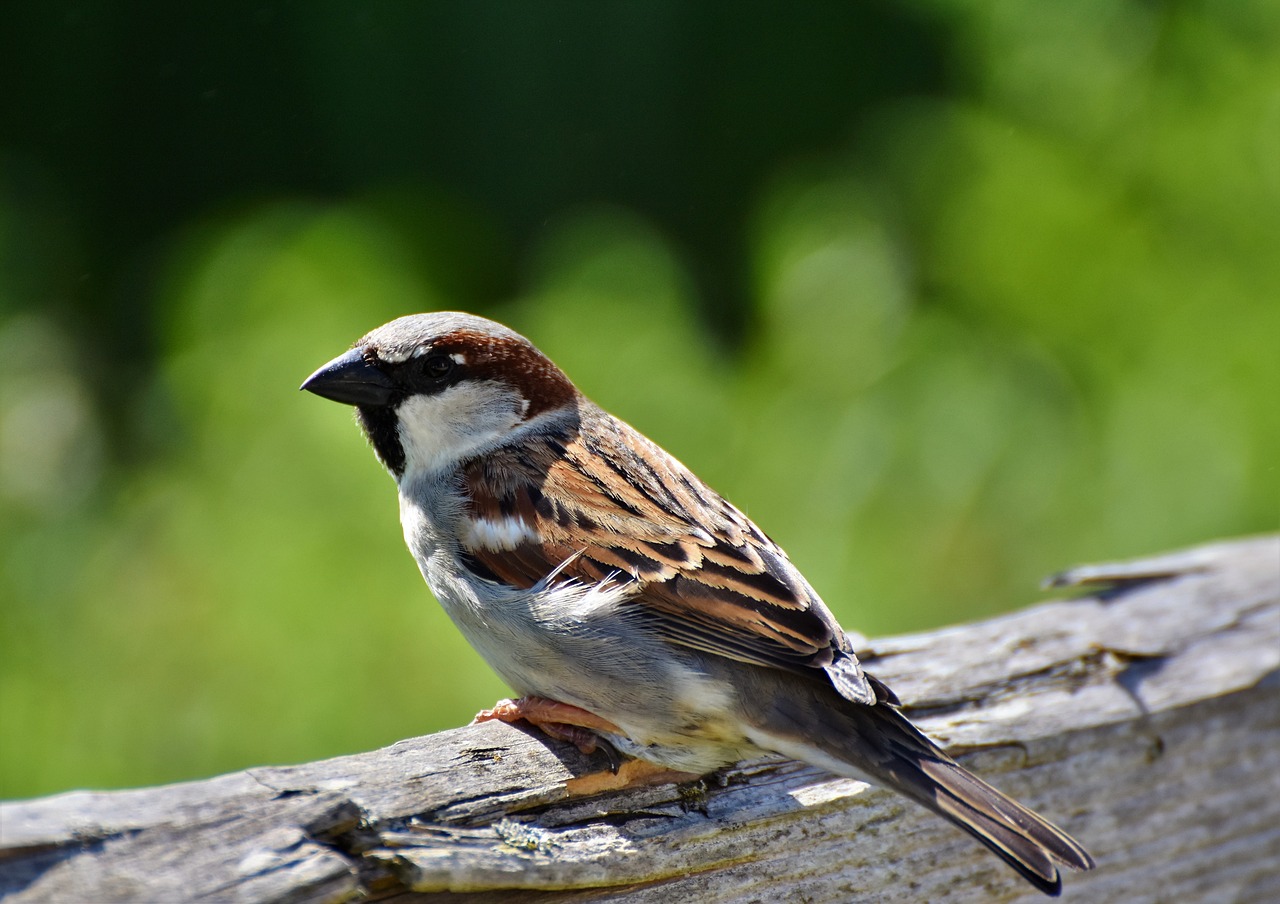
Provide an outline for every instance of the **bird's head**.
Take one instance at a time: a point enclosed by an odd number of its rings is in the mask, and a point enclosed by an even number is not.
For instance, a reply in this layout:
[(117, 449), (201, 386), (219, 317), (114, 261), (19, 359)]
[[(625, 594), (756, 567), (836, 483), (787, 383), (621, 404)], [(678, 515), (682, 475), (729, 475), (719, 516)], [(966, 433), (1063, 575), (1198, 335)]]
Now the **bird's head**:
[(358, 420), (379, 459), (399, 482), (408, 474), (425, 473), (452, 466), (499, 442), (513, 431), (543, 414), (573, 406), (579, 393), (562, 371), (523, 336), (493, 321), (461, 312), (438, 312), (401, 317), (371, 331), (345, 353), (319, 368), (300, 388), (356, 408)]

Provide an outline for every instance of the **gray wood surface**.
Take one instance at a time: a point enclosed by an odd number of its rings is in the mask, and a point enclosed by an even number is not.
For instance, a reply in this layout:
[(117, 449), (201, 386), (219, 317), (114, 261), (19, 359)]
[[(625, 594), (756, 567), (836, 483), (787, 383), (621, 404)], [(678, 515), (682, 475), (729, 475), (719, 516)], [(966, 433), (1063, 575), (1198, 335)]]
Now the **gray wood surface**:
[[(0, 805), (0, 895), (13, 902), (210, 901), (267, 902), (373, 900), (475, 902), (1027, 901), (1044, 900), (968, 836), (900, 797), (788, 761), (762, 759), (695, 782), (616, 788), (603, 760), (510, 726), (490, 722), (404, 741), (385, 749), (297, 766), (256, 768), (204, 781), (130, 791), (78, 792)], [(1280, 536), (1215, 544), (1138, 562), (1078, 569), (1057, 577), (1051, 585), (1087, 594), (981, 623), (871, 642), (869, 668), (896, 689), (919, 724), (977, 772), (1062, 825), (1095, 854), (1097, 871), (1065, 876), (1066, 898), (1083, 901), (1280, 901)]]

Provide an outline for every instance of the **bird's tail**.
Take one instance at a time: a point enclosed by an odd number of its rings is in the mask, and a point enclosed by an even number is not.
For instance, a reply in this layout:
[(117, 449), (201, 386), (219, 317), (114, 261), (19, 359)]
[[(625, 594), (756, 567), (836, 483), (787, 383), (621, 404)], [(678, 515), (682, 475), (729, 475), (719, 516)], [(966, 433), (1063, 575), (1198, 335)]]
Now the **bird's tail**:
[[(794, 698), (775, 698), (769, 729), (777, 742), (777, 729), (785, 727), (790, 740), (772, 748), (821, 765), (838, 774), (869, 780), (910, 797), (972, 835), (1043, 893), (1054, 896), (1062, 891), (1058, 865), (1077, 870), (1090, 870), (1095, 864), (1088, 852), (1068, 834), (960, 766), (910, 723), (888, 700), (870, 706), (841, 700), (822, 700), (819, 706), (806, 705)], [(820, 711), (821, 728), (814, 726), (810, 717)], [(826, 756), (814, 758), (814, 747)]]
[(893, 709), (886, 721), (896, 722), (895, 728), (918, 735), (918, 741), (885, 766), (884, 772), (892, 787), (923, 804), (973, 836), (1044, 893), (1055, 896), (1061, 892), (1061, 880), (1057, 867), (1061, 865), (1077, 870), (1089, 870), (1095, 865), (1092, 857), (1075, 839), (1036, 813), (991, 786), (950, 759)]

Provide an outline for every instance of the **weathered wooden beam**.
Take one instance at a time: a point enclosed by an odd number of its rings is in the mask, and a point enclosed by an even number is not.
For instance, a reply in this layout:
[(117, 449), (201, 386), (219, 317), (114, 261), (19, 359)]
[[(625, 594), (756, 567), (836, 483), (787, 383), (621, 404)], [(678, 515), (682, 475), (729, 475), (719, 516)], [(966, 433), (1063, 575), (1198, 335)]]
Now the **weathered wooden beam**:
[[(759, 760), (691, 784), (619, 788), (601, 760), (511, 726), (492, 722), (405, 741), (381, 750), (298, 766), (253, 769), (204, 781), (129, 791), (67, 793), (39, 800), (0, 804), (0, 895), (10, 902), (219, 900), (248, 902), (341, 901), (372, 898), (398, 901), (645, 902), (1040, 900), (1036, 893), (968, 837), (900, 797), (787, 761)], [(1066, 876), (1067, 896), (1090, 901), (1280, 901), (1280, 536), (1223, 543), (1123, 565), (1077, 569), (1056, 584), (1089, 588), (1092, 596), (1044, 604), (992, 621), (873, 642), (868, 666), (908, 700), (913, 718), (975, 770), (1079, 837), (1099, 861), (1095, 872)]]

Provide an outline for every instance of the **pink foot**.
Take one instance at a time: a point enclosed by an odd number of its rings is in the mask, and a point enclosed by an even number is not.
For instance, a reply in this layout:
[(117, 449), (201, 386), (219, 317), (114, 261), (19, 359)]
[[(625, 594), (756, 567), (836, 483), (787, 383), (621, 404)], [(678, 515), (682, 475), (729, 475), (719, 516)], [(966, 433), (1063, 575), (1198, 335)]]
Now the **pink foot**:
[(493, 708), (481, 711), (473, 720), (472, 724), (495, 720), (510, 723), (525, 720), (552, 737), (571, 743), (586, 755), (593, 754), (600, 744), (596, 732), (623, 734), (618, 726), (579, 707), (535, 696), (525, 696), (516, 700), (506, 699), (498, 701)]

